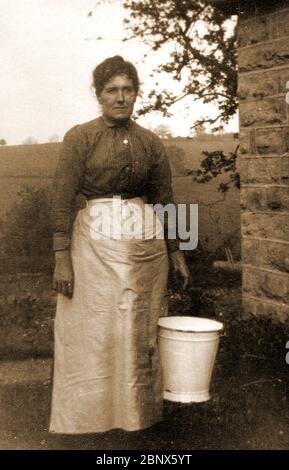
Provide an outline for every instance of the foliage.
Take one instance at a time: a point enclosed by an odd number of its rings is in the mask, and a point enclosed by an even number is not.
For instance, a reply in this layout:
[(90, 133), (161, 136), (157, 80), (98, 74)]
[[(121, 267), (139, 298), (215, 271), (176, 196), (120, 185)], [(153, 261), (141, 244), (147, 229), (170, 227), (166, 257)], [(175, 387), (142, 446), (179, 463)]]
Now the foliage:
[(130, 12), (129, 18), (125, 20), (126, 26), (132, 35), (126, 39), (140, 38), (150, 45), (153, 51), (163, 50), (165, 48), (170, 50), (169, 59), (158, 66), (155, 71), (164, 74), (168, 74), (177, 82), (183, 81), (182, 91), (178, 96), (166, 89), (160, 90), (156, 87), (150, 91), (146, 105), (139, 111), (139, 115), (145, 114), (152, 110), (160, 111), (165, 115), (170, 115), (169, 106), (189, 96), (195, 99), (208, 103), (214, 102), (218, 108), (217, 116), (204, 118), (195, 123), (196, 127), (205, 121), (219, 129), (236, 113), (237, 104), (236, 25), (228, 30), (228, 16), (222, 11), (200, 0), (193, 1), (187, 0), (163, 0), (161, 3), (155, 0), (125, 0), (124, 5)]
[(50, 212), (50, 195), (48, 191), (42, 188), (38, 190), (26, 185), (18, 192), (16, 202), (2, 222), (1, 239), (1, 247), (2, 269), (18, 272), (25, 272), (50, 271), (52, 268), (52, 229), (49, 216)]
[(160, 138), (167, 138), (165, 139), (172, 137), (172, 132), (169, 126), (165, 124), (160, 124), (154, 127), (150, 127), (150, 130), (157, 134)]
[(48, 139), (48, 142), (55, 143), (60, 142), (61, 140), (59, 136), (57, 136), (59, 135), (55, 133), (51, 135), (50, 135)]
[[(230, 33), (228, 27), (228, 17), (226, 13), (200, 0), (193, 1), (187, 0), (165, 0), (160, 3), (155, 0), (126, 0), (123, 5), (130, 10), (130, 18), (125, 20), (126, 25), (131, 32), (130, 38), (139, 37), (149, 44), (154, 52), (166, 48), (170, 49), (169, 59), (158, 66), (154, 72), (170, 75), (176, 82), (182, 83), (182, 92), (177, 95), (165, 89), (159, 90), (157, 86), (149, 92), (146, 103), (137, 114), (142, 115), (154, 110), (160, 111), (166, 116), (170, 115), (169, 108), (173, 104), (188, 97), (217, 105), (218, 111), (217, 116), (203, 118), (195, 122), (193, 126), (197, 136), (205, 130), (204, 124), (214, 125), (213, 131), (220, 130), (237, 111), (237, 71), (236, 48), (236, 23)], [(231, 186), (240, 187), (240, 176), (236, 169), (237, 148), (233, 154), (225, 155), (223, 151), (203, 152), (205, 158), (197, 175), (196, 181), (204, 183), (223, 173), (229, 173), (229, 181), (220, 183), (218, 190), (222, 193), (226, 194)]]
[(22, 143), (25, 145), (34, 145), (38, 143), (36, 139), (32, 136), (30, 136), (26, 138)]
[(227, 156), (223, 151), (219, 150), (211, 152), (202, 152), (205, 158), (201, 162), (200, 168), (194, 178), (197, 182), (201, 183), (205, 183), (220, 175), (225, 173), (229, 175), (229, 180), (225, 182), (222, 182), (219, 184), (218, 191), (224, 194), (226, 194), (231, 186), (235, 187), (240, 190), (240, 174), (237, 172), (236, 167), (237, 154), (239, 146), (238, 144), (234, 152), (230, 152)]

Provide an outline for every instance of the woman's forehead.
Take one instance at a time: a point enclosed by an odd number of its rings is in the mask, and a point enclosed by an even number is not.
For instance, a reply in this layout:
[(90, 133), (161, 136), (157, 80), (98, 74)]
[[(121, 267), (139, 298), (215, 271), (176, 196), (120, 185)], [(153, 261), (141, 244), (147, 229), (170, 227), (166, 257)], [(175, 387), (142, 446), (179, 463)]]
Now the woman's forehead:
[(105, 83), (104, 88), (111, 87), (111, 86), (116, 87), (133, 86), (133, 80), (126, 75), (127, 74), (118, 74), (112, 77)]

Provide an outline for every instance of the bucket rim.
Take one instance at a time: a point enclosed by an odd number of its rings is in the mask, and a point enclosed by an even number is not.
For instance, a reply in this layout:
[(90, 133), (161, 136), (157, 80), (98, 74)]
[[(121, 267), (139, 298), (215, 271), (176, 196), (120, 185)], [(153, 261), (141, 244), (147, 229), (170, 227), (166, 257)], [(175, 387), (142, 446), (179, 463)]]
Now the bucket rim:
[(166, 329), (166, 330), (182, 332), (186, 333), (190, 332), (197, 333), (209, 333), (220, 332), (225, 329), (224, 328), (224, 324), (220, 322), (217, 320), (213, 320), (209, 318), (205, 317), (201, 317), (181, 316), (166, 316), (168, 317), (160, 317), (159, 321), (163, 318), (163, 319), (170, 318), (193, 318), (210, 321), (211, 322), (217, 323), (221, 326), (220, 327), (213, 330), (197, 330), (191, 329), (189, 330), (181, 328), (176, 327), (164, 326), (158, 324), (158, 328)]

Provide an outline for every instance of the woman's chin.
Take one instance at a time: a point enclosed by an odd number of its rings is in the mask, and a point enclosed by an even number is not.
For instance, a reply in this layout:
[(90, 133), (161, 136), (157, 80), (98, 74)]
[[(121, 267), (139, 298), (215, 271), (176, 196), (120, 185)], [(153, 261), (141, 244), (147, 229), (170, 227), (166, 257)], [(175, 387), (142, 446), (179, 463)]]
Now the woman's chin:
[(118, 112), (117, 114), (116, 112), (112, 118), (113, 120), (118, 121), (124, 121), (129, 119), (131, 115), (126, 112)]

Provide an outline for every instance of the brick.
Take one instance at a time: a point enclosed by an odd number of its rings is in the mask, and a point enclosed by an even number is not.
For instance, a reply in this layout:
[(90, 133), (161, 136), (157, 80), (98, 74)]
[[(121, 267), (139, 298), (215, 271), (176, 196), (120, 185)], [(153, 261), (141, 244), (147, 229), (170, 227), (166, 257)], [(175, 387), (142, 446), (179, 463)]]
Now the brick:
[(267, 187), (266, 190), (266, 204), (268, 209), (280, 211), (285, 210), (289, 211), (289, 187)]
[(284, 36), (289, 35), (289, 10), (283, 10), (282, 12), (278, 12), (272, 15), (255, 16), (244, 21), (241, 21), (239, 29), (238, 40), (239, 47), (243, 47), (251, 45)]
[(274, 128), (256, 129), (256, 147), (257, 153), (262, 155), (271, 154), (283, 154), (289, 151), (289, 126), (282, 126)]
[(263, 213), (241, 212), (241, 228), (243, 236), (266, 238), (274, 239), (282, 241), (289, 241), (289, 218), (288, 213), (284, 213), (280, 212), (276, 213), (272, 211), (272, 213)]
[(248, 267), (243, 267), (243, 290), (244, 294), (247, 294), (265, 299), (266, 300), (271, 300), (284, 303), (289, 303), (289, 275), (287, 275), (265, 271)]
[(259, 16), (261, 17), (256, 17), (245, 20), (247, 21), (240, 22), (239, 30), (238, 35), (238, 47), (242, 47), (254, 44), (262, 41), (266, 41), (267, 39), (271, 39), (270, 28), (272, 24), (272, 20), (267, 16)]
[(281, 272), (289, 272), (289, 245), (280, 243), (272, 242), (264, 242), (266, 243), (261, 242), (260, 249), (260, 260), (263, 260), (264, 266), (272, 269), (278, 270)]
[(285, 102), (286, 93), (288, 92), (286, 85), (289, 80), (289, 67), (269, 70), (247, 74), (241, 73), (239, 74), (238, 89), (238, 96), (240, 101), (249, 99), (251, 100), (260, 99), (274, 95), (282, 94)]
[(289, 53), (288, 42), (289, 38), (285, 37), (278, 40), (267, 43), (261, 43), (251, 48), (239, 49), (238, 56), (239, 72), (245, 72), (252, 71), (260, 69), (268, 69), (272, 67), (287, 65), (289, 62)]
[(240, 200), (241, 200), (241, 209), (254, 212), (255, 211), (265, 211), (272, 210), (276, 211), (289, 210), (289, 187), (279, 187), (266, 186), (262, 187), (256, 187), (242, 188)]
[(238, 96), (240, 100), (251, 98), (262, 98), (266, 96), (275, 95), (279, 93), (279, 84), (274, 75), (274, 71), (264, 74), (264, 72), (260, 72), (253, 74), (239, 74), (238, 92)]
[(279, 124), (286, 123), (287, 118), (286, 109), (286, 104), (285, 97), (281, 97), (279, 98), (269, 98), (261, 100), (255, 101), (241, 101), (239, 105), (240, 119), (241, 126), (247, 127), (248, 126), (256, 125)]
[(249, 129), (240, 127), (239, 140), (239, 150), (240, 154), (250, 154), (255, 153), (255, 149), (253, 133), (256, 131)]
[(270, 269), (280, 271), (280, 272), (289, 273), (289, 245), (285, 243), (262, 240), (250, 239), (242, 239), (242, 257), (243, 263), (262, 268)]
[(283, 157), (281, 160), (281, 179), (284, 180), (289, 180), (289, 157)]
[(260, 240), (243, 238), (241, 241), (241, 255), (243, 264), (248, 264), (253, 266), (257, 266), (264, 267), (263, 264), (259, 265), (258, 260), (260, 261), (260, 245), (262, 241)]
[(240, 198), (241, 210), (254, 211), (266, 210), (267, 208), (266, 188), (262, 187), (256, 188), (242, 188), (241, 191)]
[(277, 13), (275, 17), (277, 19), (275, 20), (276, 28), (276, 37), (285, 36), (289, 36), (289, 10), (284, 10)]
[[(240, 15), (241, 13), (241, 18), (246, 19), (244, 18), (249, 18), (271, 14), (275, 14), (279, 9), (283, 14), (284, 9), (288, 9), (289, 5), (289, 0), (253, 0), (255, 1), (249, 0), (243, 0), (238, 2), (241, 7)], [(237, 2), (232, 2), (235, 3)]]
[(258, 317), (264, 316), (278, 322), (284, 323), (288, 323), (289, 319), (289, 305), (281, 305), (277, 303), (273, 302), (266, 302), (261, 299), (256, 299), (248, 297), (244, 294), (243, 299), (243, 308), (244, 316), (250, 316), (252, 315)]
[(280, 157), (266, 157), (260, 158), (260, 156), (249, 158), (239, 158), (240, 167), (239, 172), (240, 170), (242, 184), (255, 184), (262, 183), (266, 184), (279, 183), (280, 181)]

